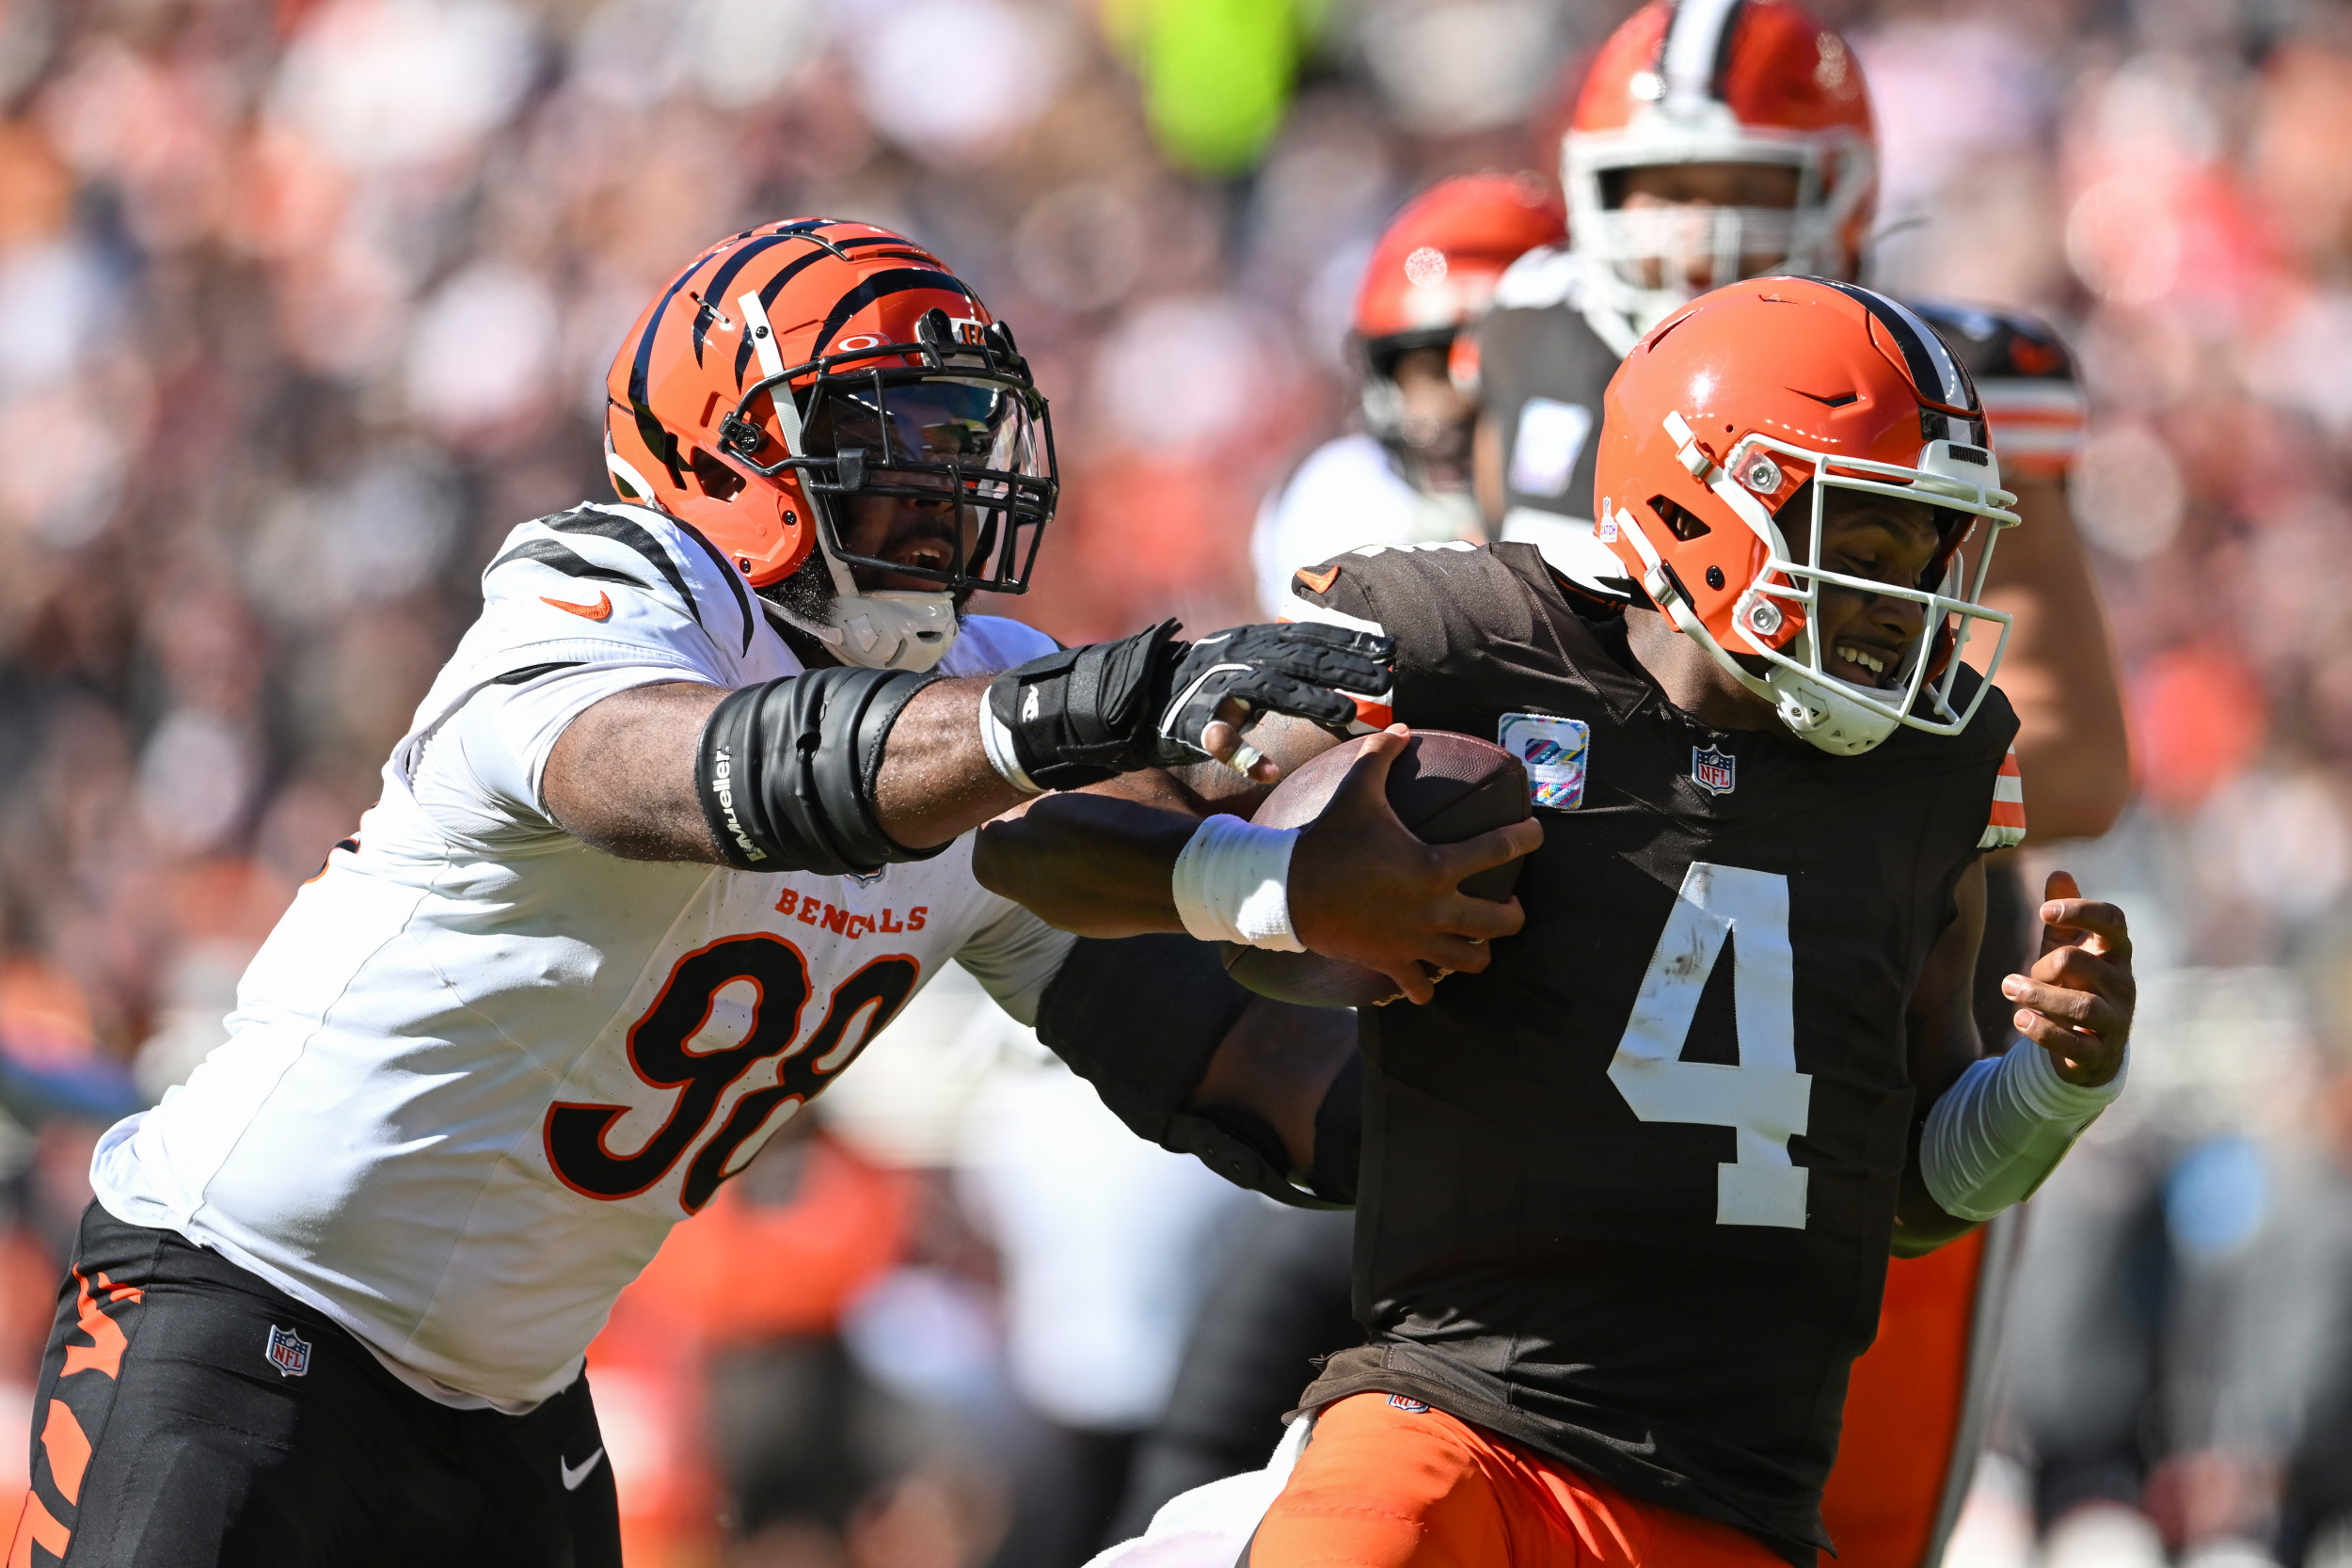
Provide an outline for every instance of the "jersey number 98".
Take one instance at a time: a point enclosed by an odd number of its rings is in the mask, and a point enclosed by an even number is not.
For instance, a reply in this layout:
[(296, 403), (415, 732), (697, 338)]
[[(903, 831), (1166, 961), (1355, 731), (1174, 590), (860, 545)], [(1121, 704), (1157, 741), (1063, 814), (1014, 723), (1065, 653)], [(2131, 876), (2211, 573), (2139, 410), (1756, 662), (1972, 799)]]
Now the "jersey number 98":
[[(681, 1186), (680, 1204), (689, 1214), (698, 1211), (742, 1164), (736, 1158), (781, 1105), (811, 1100), (892, 1018), (915, 989), (920, 967), (913, 958), (898, 954), (876, 958), (838, 984), (817, 1028), (795, 1049), (803, 1009), (813, 995), (805, 961), (789, 943), (766, 934), (728, 937), (680, 958), (655, 1001), (628, 1033), (628, 1062), (650, 1088), (677, 1090), (662, 1124), (632, 1153), (614, 1153), (606, 1137), (630, 1106), (557, 1102), (548, 1111), (543, 1137), (549, 1164), (565, 1184), (588, 1196), (613, 1201), (639, 1196), (661, 1180), (703, 1134), (727, 1090), (763, 1062), (782, 1055), (775, 1084), (739, 1095), (717, 1132), (693, 1154)], [(747, 1031), (734, 1046), (697, 1052), (686, 1048), (710, 1020), (723, 988), (746, 983), (755, 994)]]

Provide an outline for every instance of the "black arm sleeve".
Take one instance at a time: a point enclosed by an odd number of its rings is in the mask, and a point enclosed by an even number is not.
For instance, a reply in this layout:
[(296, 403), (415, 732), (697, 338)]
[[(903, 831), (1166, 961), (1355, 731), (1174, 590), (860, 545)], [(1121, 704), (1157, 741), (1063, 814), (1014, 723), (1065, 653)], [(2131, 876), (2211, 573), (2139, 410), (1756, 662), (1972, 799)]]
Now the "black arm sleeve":
[(897, 844), (881, 829), (874, 802), (888, 732), (908, 701), (932, 677), (904, 672), (828, 668), (738, 689), (717, 705), (702, 731), (696, 774), (697, 793), (707, 826), (723, 857), (739, 869), (869, 875), (888, 863), (930, 859), (947, 846), (916, 851)]
[[(1107, 1108), (1138, 1135), (1174, 1152), (1192, 1154), (1226, 1180), (1298, 1207), (1333, 1207), (1327, 1198), (1302, 1189), (1293, 1180), (1280, 1138), (1263, 1119), (1232, 1107), (1195, 1112), (1185, 1107), (1212, 1058), (1253, 997), (1226, 974), (1215, 946), (1181, 935), (1158, 934), (1114, 940), (1082, 939), (1075, 942), (1041, 998), (1036, 1027), (1041, 1040), (1094, 1086)], [(1317, 1176), (1326, 1164), (1318, 1147)]]

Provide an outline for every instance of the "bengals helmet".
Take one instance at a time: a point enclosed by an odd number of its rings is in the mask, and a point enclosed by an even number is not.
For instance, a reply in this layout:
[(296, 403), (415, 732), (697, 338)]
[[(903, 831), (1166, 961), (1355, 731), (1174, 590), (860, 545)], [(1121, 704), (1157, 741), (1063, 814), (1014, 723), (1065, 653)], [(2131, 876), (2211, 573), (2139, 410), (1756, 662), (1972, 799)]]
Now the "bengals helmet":
[[(1607, 390), (1596, 476), (1597, 530), (1658, 607), (1806, 740), (1836, 754), (1866, 752), (1900, 724), (1944, 736), (1961, 732), (1976, 712), (2008, 639), (2010, 617), (1979, 603), (1998, 531), (2018, 522), (1987, 441), (1983, 409), (1969, 377), (1932, 329), (1906, 307), (1855, 285), (1790, 277), (1742, 281), (1702, 296), (1651, 330), (1619, 367)], [(1925, 502), (1937, 509), (1940, 546), (1916, 583), (1907, 588), (1821, 568), (1823, 500), (1833, 487)], [(1810, 627), (1824, 585), (1923, 605), (1926, 629), (1877, 691), (1832, 676)], [(1979, 621), (2000, 628), (1986, 680), (1960, 709), (1951, 703), (1961, 650)], [(1793, 555), (1776, 515), (1810, 482), (1811, 509), (1803, 553)], [(1982, 521), (1991, 529), (1971, 574), (1960, 547)]]
[[(1709, 253), (1708, 287), (1743, 276), (1742, 257), (1770, 256), (1761, 272), (1855, 277), (1875, 205), (1876, 167), (1872, 112), (1859, 64), (1842, 39), (1789, 0), (1652, 0), (1607, 40), (1586, 78), (1562, 148), (1562, 173), (1576, 250), (1587, 259), (1588, 309), (1623, 322), (1619, 350), (1696, 293), (1683, 261), (1694, 249)], [(1799, 174), (1796, 205), (1790, 209), (1720, 207), (1707, 214), (1697, 245), (1689, 209), (1626, 210), (1622, 203), (1627, 170), (1655, 165), (1745, 163), (1790, 166)]]
[[(697, 530), (757, 589), (772, 590), (818, 553), (835, 592), (823, 625), (781, 603), (778, 610), (850, 663), (920, 671), (937, 663), (955, 636), (957, 605), (973, 590), (1021, 594), (1058, 494), (1047, 407), (1009, 330), (939, 259), (901, 236), (872, 225), (809, 217), (751, 230), (710, 247), (667, 285), (628, 335), (608, 376), (606, 466), (622, 499), (656, 506)], [(957, 497), (964, 546), (944, 568), (913, 566), (852, 551), (848, 504), (854, 496), (933, 502)], [(850, 570), (860, 566), (936, 586), (925, 591), (860, 589)]]

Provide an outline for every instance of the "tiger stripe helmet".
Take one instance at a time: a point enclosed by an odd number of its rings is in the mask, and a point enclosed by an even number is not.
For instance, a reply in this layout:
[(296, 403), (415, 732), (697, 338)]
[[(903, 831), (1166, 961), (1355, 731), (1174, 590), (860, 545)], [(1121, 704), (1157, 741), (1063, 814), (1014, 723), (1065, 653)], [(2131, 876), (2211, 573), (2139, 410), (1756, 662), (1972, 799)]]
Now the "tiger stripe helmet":
[[(930, 583), (946, 593), (1023, 593), (1058, 490), (1046, 405), (1009, 330), (942, 261), (899, 234), (869, 224), (805, 217), (750, 230), (709, 247), (663, 289), (628, 334), (608, 375), (606, 466), (622, 499), (656, 506), (699, 530), (756, 589), (778, 583), (820, 550), (842, 595), (858, 593), (848, 568), (860, 565)], [(971, 547), (948, 568), (934, 570), (852, 553), (842, 501), (854, 493), (936, 501), (944, 492), (960, 497)]]

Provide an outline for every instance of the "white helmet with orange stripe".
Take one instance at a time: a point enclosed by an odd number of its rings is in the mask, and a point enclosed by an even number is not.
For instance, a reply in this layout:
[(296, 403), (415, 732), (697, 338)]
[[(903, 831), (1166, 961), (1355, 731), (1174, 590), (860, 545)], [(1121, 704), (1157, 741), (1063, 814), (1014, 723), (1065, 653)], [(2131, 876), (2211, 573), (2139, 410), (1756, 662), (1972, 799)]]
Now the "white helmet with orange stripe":
[(1853, 278), (1876, 198), (1873, 116), (1859, 66), (1842, 40), (1791, 0), (1651, 0), (1611, 36), (1588, 73), (1563, 145), (1562, 181), (1569, 202), (1571, 246), (1587, 263), (1580, 279), (1588, 320), (1622, 356), (1642, 334), (1700, 292), (1743, 277), (1777, 273)]

